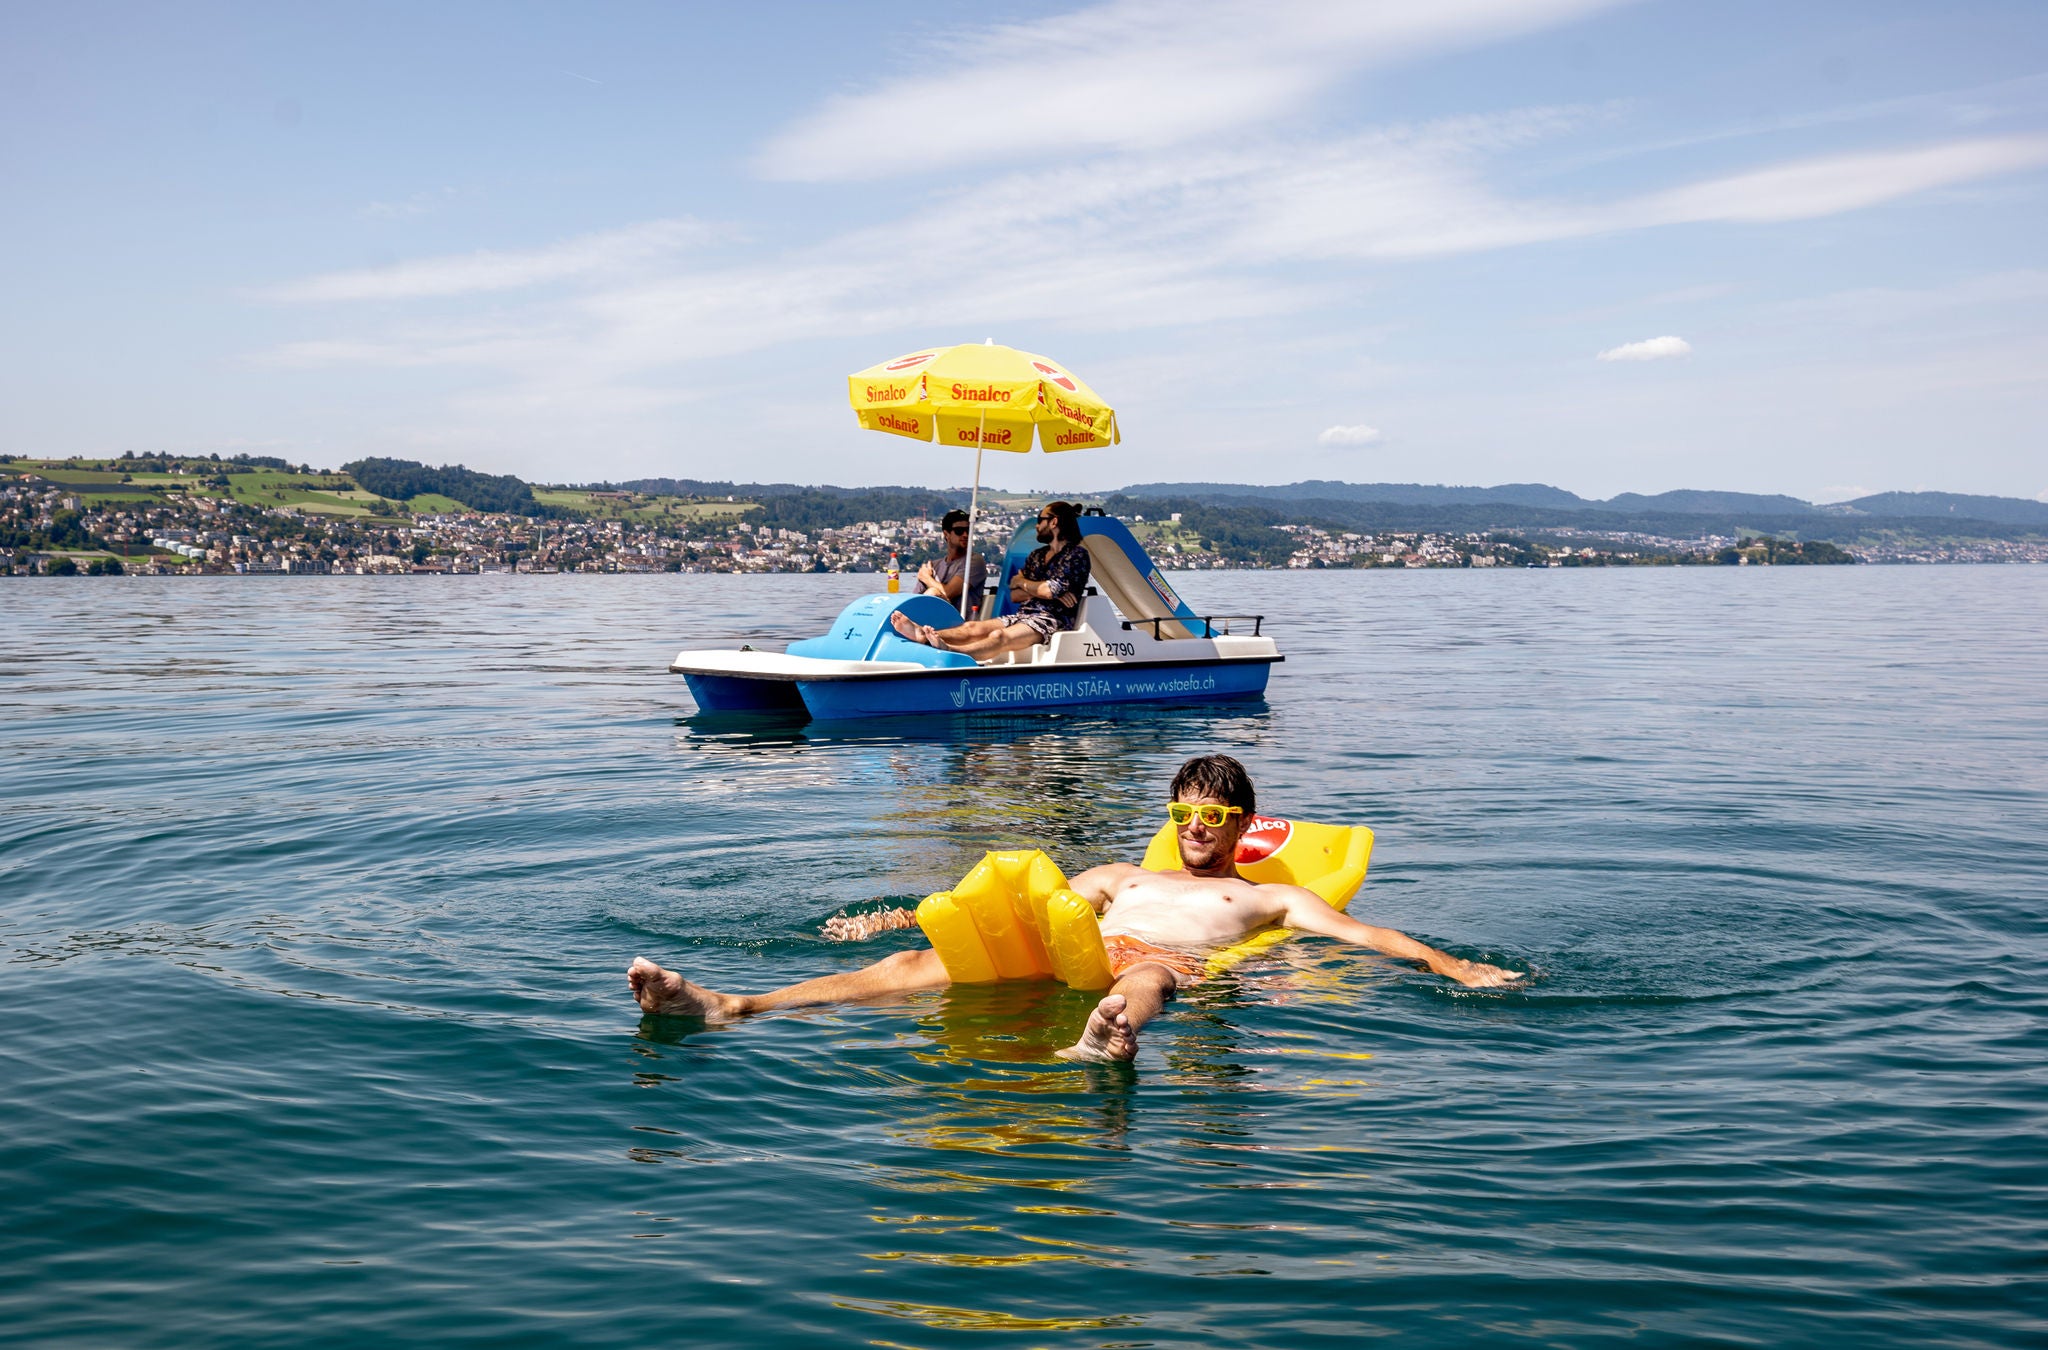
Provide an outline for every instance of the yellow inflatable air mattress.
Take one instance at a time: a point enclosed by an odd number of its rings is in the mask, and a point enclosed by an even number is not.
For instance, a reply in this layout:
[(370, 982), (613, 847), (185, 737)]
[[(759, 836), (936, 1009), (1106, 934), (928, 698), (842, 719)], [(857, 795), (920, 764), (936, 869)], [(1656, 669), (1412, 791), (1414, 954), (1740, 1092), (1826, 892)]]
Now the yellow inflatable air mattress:
[[(1091, 904), (1066, 886), (1066, 877), (1042, 850), (990, 851), (951, 891), (931, 895), (917, 907), (916, 918), (955, 983), (980, 983), (1019, 979), (1058, 979), (1078, 990), (1105, 990), (1113, 980), (1096, 913)], [(1254, 882), (1303, 885), (1341, 911), (1364, 880), (1374, 835), (1369, 829), (1254, 816), (1239, 843), (1238, 872)], [(1285, 938), (1286, 929), (1261, 931), (1211, 956), (1206, 969), (1212, 974)], [(1152, 840), (1141, 865), (1152, 871), (1177, 870), (1181, 865), (1174, 827), (1167, 825)]]

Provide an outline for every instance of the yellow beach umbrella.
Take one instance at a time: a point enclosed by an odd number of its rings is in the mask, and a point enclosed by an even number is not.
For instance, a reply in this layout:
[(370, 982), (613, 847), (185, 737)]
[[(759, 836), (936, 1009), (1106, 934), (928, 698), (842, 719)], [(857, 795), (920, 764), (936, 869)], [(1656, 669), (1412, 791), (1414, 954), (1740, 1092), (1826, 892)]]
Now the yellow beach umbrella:
[[(969, 575), (983, 450), (1027, 453), (1035, 440), (1047, 453), (1107, 446), (1121, 442), (1115, 412), (1079, 378), (1049, 358), (988, 342), (919, 350), (849, 376), (849, 399), (863, 428), (919, 440), (976, 449), (975, 481), (970, 500)], [(967, 587), (962, 586), (962, 607), (965, 614)]]

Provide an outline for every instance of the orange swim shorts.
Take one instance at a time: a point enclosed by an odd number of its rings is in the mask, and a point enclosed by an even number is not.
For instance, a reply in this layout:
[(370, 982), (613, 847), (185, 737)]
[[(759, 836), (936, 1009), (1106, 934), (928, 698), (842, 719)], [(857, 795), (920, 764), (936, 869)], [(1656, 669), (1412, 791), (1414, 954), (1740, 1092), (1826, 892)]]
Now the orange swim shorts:
[(1137, 937), (1120, 934), (1113, 934), (1102, 937), (1112, 975), (1120, 978), (1126, 971), (1140, 964), (1149, 963), (1162, 965), (1173, 971), (1179, 984), (1191, 984), (1202, 976), (1202, 966), (1196, 959), (1184, 953), (1157, 946)]

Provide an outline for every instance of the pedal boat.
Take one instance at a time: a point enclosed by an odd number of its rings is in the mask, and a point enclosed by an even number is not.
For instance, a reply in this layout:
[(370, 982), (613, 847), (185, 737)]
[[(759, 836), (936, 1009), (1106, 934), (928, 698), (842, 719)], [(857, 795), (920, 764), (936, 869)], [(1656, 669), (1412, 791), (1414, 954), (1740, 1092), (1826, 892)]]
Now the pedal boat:
[[(959, 623), (957, 610), (935, 596), (870, 594), (849, 603), (824, 635), (791, 643), (782, 653), (753, 650), (683, 650), (668, 669), (684, 676), (700, 712), (807, 712), (812, 719), (829, 720), (1131, 704), (1174, 705), (1263, 695), (1272, 666), (1284, 660), (1258, 615), (1197, 614), (1177, 595), (1121, 520), (1093, 513), (1080, 517), (1081, 544), (1089, 550), (1092, 576), (1075, 627), (1029, 649), (984, 661), (903, 639), (889, 621), (899, 611), (912, 622), (942, 628)], [(1002, 602), (996, 614), (1015, 612), (1008, 584), (1037, 544), (1032, 526), (1021, 527), (1007, 550), (995, 594)]]

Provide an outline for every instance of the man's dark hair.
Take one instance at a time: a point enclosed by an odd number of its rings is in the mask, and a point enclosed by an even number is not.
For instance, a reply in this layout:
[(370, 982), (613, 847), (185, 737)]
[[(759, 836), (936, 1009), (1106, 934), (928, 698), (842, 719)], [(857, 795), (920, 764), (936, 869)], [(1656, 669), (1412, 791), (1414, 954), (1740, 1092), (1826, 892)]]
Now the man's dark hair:
[(968, 512), (953, 508), (944, 514), (941, 524), (941, 532), (948, 532), (957, 524), (966, 524), (969, 520)]
[(1226, 805), (1241, 807), (1247, 819), (1256, 812), (1256, 795), (1250, 777), (1242, 764), (1232, 756), (1217, 754), (1192, 757), (1182, 765), (1171, 783), (1172, 800), (1185, 800), (1184, 793), (1190, 789), (1200, 795), (1218, 798)]
[(1078, 504), (1064, 501), (1047, 502), (1043, 509), (1053, 516), (1057, 537), (1070, 544), (1079, 543), (1081, 538), (1078, 524), (1080, 508)]

